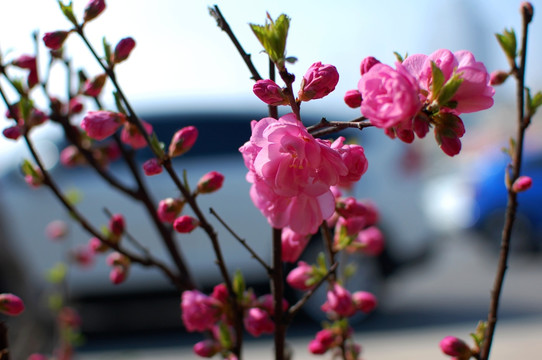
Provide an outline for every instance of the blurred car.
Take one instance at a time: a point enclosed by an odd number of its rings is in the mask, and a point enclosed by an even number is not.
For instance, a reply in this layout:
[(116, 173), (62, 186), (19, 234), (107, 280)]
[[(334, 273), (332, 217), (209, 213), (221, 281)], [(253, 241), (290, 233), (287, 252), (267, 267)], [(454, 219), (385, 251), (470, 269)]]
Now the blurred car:
[[(167, 141), (176, 130), (188, 125), (195, 125), (200, 133), (196, 145), (187, 153), (173, 160), (173, 165), (181, 177), (185, 169), (189, 183), (193, 188), (201, 176), (214, 169), (225, 175), (224, 187), (216, 193), (198, 196), (199, 205), (217, 231), (228, 269), (232, 273), (237, 269), (241, 269), (248, 284), (267, 283), (267, 273), (218, 221), (207, 212), (211, 206), (266, 262), (271, 258), (271, 231), (266, 220), (251, 202), (249, 195), (250, 184), (244, 179), (247, 172), (238, 149), (250, 136), (250, 120), (266, 115), (231, 111), (224, 113), (207, 111), (143, 114), (141, 118), (152, 124), (158, 138)], [(386, 250), (376, 261), (363, 259), (365, 275), (355, 277), (355, 288), (368, 290), (380, 285), (383, 278), (389, 275), (402, 265), (418, 260), (427, 253), (432, 238), (431, 229), (420, 208), (420, 172), (405, 170), (405, 144), (391, 140), (375, 129), (369, 132), (349, 131), (345, 135), (357, 138), (364, 147), (369, 163), (369, 170), (350, 193), (359, 198), (370, 198), (379, 208), (381, 215), (380, 226), (386, 237)], [(47, 188), (30, 189), (18, 171), (12, 171), (1, 179), (0, 205), (7, 228), (3, 229), (6, 238), (13, 246), (30, 279), (29, 286), (40, 288), (44, 286), (44, 273), (57, 262), (65, 261), (70, 249), (87, 243), (91, 236), (70, 220), (69, 216)], [(171, 266), (169, 257), (143, 207), (107, 185), (88, 167), (67, 168), (57, 164), (51, 166), (51, 174), (65, 192), (76, 188), (82, 197), (76, 207), (97, 227), (108, 223), (106, 211), (125, 215), (127, 231), (155, 256)], [(71, 296), (80, 300), (122, 294), (138, 294), (174, 290), (168, 280), (155, 269), (132, 265), (127, 281), (119, 286), (111, 286), (108, 275), (110, 269), (105, 263), (104, 256), (98, 256), (92, 269), (72, 269), (68, 275), (68, 287)], [(200, 228), (189, 234), (177, 234), (177, 243), (197, 283), (201, 286), (207, 288), (221, 281), (211, 243)], [(178, 195), (174, 184), (165, 174), (144, 178), (156, 201)], [(70, 223), (67, 240), (53, 243), (45, 237), (44, 230), (52, 220), (63, 220)], [(131, 179), (128, 169), (122, 160), (109, 165), (110, 170), (120, 181), (129, 183)], [(49, 161), (52, 165), (62, 147), (59, 142), (47, 141), (46, 147)], [(136, 157), (139, 164), (152, 157), (149, 149), (138, 150)], [(318, 117), (304, 116), (311, 122), (316, 122)], [(190, 214), (186, 207), (184, 212)]]
[[(427, 214), (443, 232), (458, 231), (471, 231), (478, 235), (494, 249), (499, 249), (503, 229), (508, 198), (505, 183), (505, 170), (510, 162), (510, 157), (501, 151), (493, 151), (481, 155), (471, 162), (442, 176), (434, 178), (428, 185), (425, 192), (425, 206)], [(512, 248), (517, 251), (529, 252), (542, 250), (542, 214), (539, 209), (542, 199), (542, 191), (536, 184), (542, 182), (542, 152), (529, 151), (525, 153), (520, 174), (532, 177), (534, 186), (527, 191), (518, 194), (518, 207), (512, 235)]]

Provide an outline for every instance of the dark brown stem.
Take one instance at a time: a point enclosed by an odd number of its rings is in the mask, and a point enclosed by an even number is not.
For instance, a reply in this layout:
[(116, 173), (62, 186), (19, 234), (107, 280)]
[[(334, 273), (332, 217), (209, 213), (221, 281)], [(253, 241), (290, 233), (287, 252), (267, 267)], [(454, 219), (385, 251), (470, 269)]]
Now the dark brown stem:
[[(321, 224), (321, 232), (323, 239), (325, 248), (328, 254), (330, 264), (336, 264), (335, 256), (336, 252), (333, 248), (333, 242), (330, 229), (325, 221)], [(336, 282), (336, 266), (329, 277), (330, 282)]]
[(8, 335), (7, 328), (4, 322), (0, 321), (0, 360), (9, 360), (10, 358), (8, 342)]
[(509, 183), (507, 184), (508, 194), (508, 201), (505, 218), (505, 222), (502, 234), (500, 255), (495, 279), (491, 294), (491, 298), (487, 321), (487, 326), (484, 341), (480, 355), (480, 360), (488, 360), (497, 321), (500, 297), (507, 268), (512, 230), (516, 215), (517, 205), (517, 194), (512, 190), (511, 185), (520, 175), (524, 140), (526, 125), (531, 121), (525, 121), (524, 117), (525, 107), (525, 71), (528, 27), (529, 19), (522, 13), (523, 17), (522, 28), (522, 43), (520, 53), (520, 64), (515, 73), (517, 84), (516, 94), (517, 100), (517, 136), (513, 154), (511, 174)]
[(272, 289), (274, 301), (274, 309), (275, 331), (274, 335), (275, 355), (275, 360), (285, 360), (286, 342), (285, 344), (286, 327), (282, 305), (284, 289), (282, 262), (282, 253), (281, 236), (282, 230), (273, 228), (272, 230), (273, 244), (273, 268)]
[(356, 128), (361, 130), (365, 128), (373, 126), (369, 120), (364, 117), (360, 117), (347, 122), (339, 121), (329, 121), (324, 118), (317, 124), (307, 127), (308, 132), (315, 137), (320, 137), (334, 133), (338, 132), (347, 128)]
[(217, 5), (213, 7), (209, 7), (209, 13), (217, 22), (218, 27), (226, 33), (232, 42), (244, 61), (250, 72), (254, 81), (262, 80), (262, 78), (259, 74), (257, 70), (251, 60), (251, 55), (246, 53), (236, 37), (230, 27)]
[(286, 69), (279, 70), (279, 74), (284, 82), (286, 86), (286, 88), (284, 92), (288, 98), (291, 108), (293, 112), (296, 116), (299, 121), (301, 121), (300, 108), (300, 104), (297, 102), (294, 94), (292, 85), (295, 80), (295, 75), (288, 73)]

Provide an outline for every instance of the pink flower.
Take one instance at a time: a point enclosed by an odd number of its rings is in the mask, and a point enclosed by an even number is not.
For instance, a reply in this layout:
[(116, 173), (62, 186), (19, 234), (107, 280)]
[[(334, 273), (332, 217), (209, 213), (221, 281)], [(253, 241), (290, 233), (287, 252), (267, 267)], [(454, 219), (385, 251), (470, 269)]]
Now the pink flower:
[[(259, 306), (272, 316), (273, 316), (275, 312), (274, 303), (274, 296), (271, 294), (266, 294), (261, 296), (256, 300), (259, 304)], [(288, 310), (289, 305), (286, 299), (282, 299), (282, 310), (284, 311)]]
[(339, 214), (344, 218), (357, 217), (364, 217), (367, 213), (367, 208), (365, 204), (359, 201), (353, 197), (349, 197), (347, 198), (338, 198), (336, 204), (336, 209)]
[(307, 263), (303, 261), (299, 261), (296, 268), (290, 271), (286, 279), (287, 283), (292, 287), (296, 289), (304, 291), (312, 289), (314, 286), (314, 284), (310, 284), (308, 283), (313, 277), (314, 270), (312, 266)]
[(87, 135), (93, 139), (98, 140), (102, 140), (114, 134), (117, 130), (126, 120), (125, 114), (101, 110), (99, 111), (90, 111), (83, 119), (81, 123), (81, 128), (86, 131)]
[(258, 80), (253, 87), (253, 91), (256, 96), (261, 100), (267, 104), (275, 106), (284, 105), (288, 105), (288, 100), (279, 85), (277, 85), (274, 81), (267, 79), (263, 80)]
[(15, 316), (19, 315), (23, 312), (25, 307), (23, 301), (17, 296), (13, 294), (7, 293), (0, 293), (0, 313), (2, 313), (11, 316)]
[(375, 65), (380, 63), (380, 61), (375, 58), (371, 56), (370, 56), (363, 59), (360, 65), (360, 72), (362, 76), (366, 73)]
[(52, 32), (48, 32), (44, 34), (43, 39), (45, 46), (49, 48), (49, 49), (56, 50), (60, 49), (62, 47), (70, 32), (68, 31), (56, 31)]
[(364, 313), (370, 313), (376, 308), (377, 304), (377, 298), (371, 293), (363, 291), (357, 291), (352, 294), (352, 299), (355, 307), (359, 310)]
[(198, 136), (198, 131), (196, 127), (192, 126), (187, 126), (177, 131), (173, 136), (171, 142), (169, 146), (169, 156), (172, 157), (180, 156), (192, 148)]
[(114, 51), (113, 56), (112, 62), (115, 63), (119, 63), (127, 59), (136, 44), (134, 39), (130, 37), (128, 37), (120, 40), (117, 44)]
[(311, 65), (311, 66), (303, 77), (301, 84), (301, 88), (298, 94), (299, 99), (302, 101), (308, 101), (314, 99), (319, 99), (324, 97), (334, 90), (339, 80), (339, 75), (335, 66), (327, 64), (322, 64), (321, 62), (317, 62)]
[(362, 253), (372, 256), (376, 256), (382, 253), (385, 244), (384, 237), (382, 233), (376, 226), (371, 226), (365, 229), (364, 229), (359, 232), (357, 237), (354, 241), (355, 244), (357, 244)]
[(158, 159), (154, 158), (148, 160), (143, 163), (143, 168), (145, 175), (150, 176), (157, 175), (161, 173), (163, 171), (161, 163)]
[(344, 97), (344, 101), (346, 105), (352, 108), (357, 108), (361, 106), (362, 101), (362, 97), (360, 92), (356, 89), (352, 90), (348, 90), (345, 94)]
[(198, 193), (211, 193), (219, 190), (222, 186), (224, 179), (224, 175), (216, 171), (211, 171), (200, 178), (198, 182), (197, 187)]
[(275, 327), (274, 323), (267, 312), (259, 308), (253, 307), (248, 310), (244, 318), (244, 322), (245, 328), (250, 334), (256, 337), (260, 336), (261, 334), (268, 333), (268, 334), (273, 333)]
[(528, 176), (520, 176), (514, 182), (512, 186), (512, 190), (517, 193), (525, 191), (531, 188), (532, 184), (532, 178)]
[(347, 174), (340, 177), (338, 186), (348, 188), (352, 186), (352, 184), (360, 180), (362, 175), (367, 171), (368, 163), (362, 146), (354, 144), (344, 144), (344, 137), (341, 136), (332, 143), (331, 148), (337, 150), (348, 170)]
[(248, 169), (247, 180), (253, 183), (250, 194), (254, 203), (267, 218), (270, 224), (276, 228), (290, 227), (294, 231), (303, 235), (316, 232), (322, 221), (333, 215), (334, 199), (329, 187), (337, 184), (341, 176), (345, 176), (348, 171), (338, 152), (332, 149), (329, 142), (314, 139), (297, 119), (294, 114), (287, 114), (279, 119), (265, 118), (252, 124), (252, 135), (249, 141), (239, 149), (242, 154)]
[(195, 228), (199, 226), (199, 221), (196, 219), (188, 215), (183, 215), (174, 220), (173, 226), (176, 231), (180, 233), (188, 233), (192, 232)]
[(440, 341), (439, 345), (443, 353), (447, 355), (456, 357), (459, 360), (469, 360), (472, 354), (471, 350), (465, 342), (458, 338), (453, 336), (446, 336)]
[(174, 198), (167, 198), (160, 201), (158, 205), (157, 214), (161, 221), (169, 223), (173, 223), (182, 210), (184, 206), (184, 202), (180, 199)]
[(282, 250), (282, 261), (289, 262), (295, 262), (299, 257), (307, 245), (311, 236), (299, 234), (287, 227), (282, 230), (281, 238)]
[[(138, 149), (148, 146), (145, 137), (141, 133), (136, 125), (126, 121), (121, 132), (121, 141), (126, 144), (130, 145), (133, 149)], [(142, 125), (148, 135), (152, 134), (153, 128), (151, 124), (145, 121), (141, 121)]]
[(332, 290), (327, 292), (327, 300), (321, 307), (322, 311), (327, 312), (333, 312), (341, 316), (347, 317), (351, 316), (355, 313), (356, 309), (352, 300), (352, 297), (349, 291), (345, 289), (341, 286), (339, 284), (335, 283)]
[(107, 77), (108, 76), (104, 73), (99, 75), (92, 79), (87, 79), (84, 84), (83, 86), (82, 93), (87, 96), (94, 97), (98, 97), (100, 94), (105, 84)]
[(222, 283), (215, 286), (211, 295), (211, 297), (223, 304), (227, 304), (229, 295), (226, 285)]
[(89, 21), (95, 18), (104, 11), (105, 7), (106, 7), (105, 0), (90, 0), (87, 4), (84, 10), (84, 17), (83, 17), (85, 22)]
[(111, 270), (110, 269), (109, 277), (112, 284), (117, 285), (122, 283), (127, 279), (128, 273), (128, 268), (121, 266), (113, 266)]
[(211, 329), (218, 320), (220, 315), (220, 303), (216, 300), (204, 294), (197, 290), (188, 290), (183, 292), (181, 300), (182, 320), (187, 330), (192, 332), (195, 331), (203, 331)]
[(369, 71), (364, 74), (359, 82), (358, 87), (362, 95), (363, 101), (361, 105), (361, 111), (363, 115), (370, 119), (373, 125), (380, 128), (388, 128), (396, 126), (402, 122), (409, 121), (421, 109), (421, 105), (418, 95), (418, 87), (416, 83), (416, 79), (406, 71), (400, 63), (396, 63), (397, 71), (386, 64), (379, 63), (372, 66)]

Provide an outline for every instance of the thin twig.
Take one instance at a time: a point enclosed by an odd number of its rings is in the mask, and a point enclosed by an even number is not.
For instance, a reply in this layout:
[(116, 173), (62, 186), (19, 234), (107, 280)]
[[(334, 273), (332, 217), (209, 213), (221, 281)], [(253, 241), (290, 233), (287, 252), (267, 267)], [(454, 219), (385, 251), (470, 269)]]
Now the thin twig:
[(522, 12), (522, 42), (520, 52), (520, 65), (514, 73), (517, 81), (517, 87), (516, 91), (517, 101), (517, 137), (512, 160), (512, 172), (509, 184), (507, 184), (508, 192), (508, 201), (501, 241), (501, 247), (497, 271), (492, 291), (490, 304), (487, 321), (487, 326), (481, 353), (480, 360), (488, 360), (497, 321), (500, 297), (507, 268), (512, 230), (515, 219), (518, 204), (517, 199), (517, 193), (512, 190), (511, 185), (518, 178), (520, 174), (524, 140), (526, 126), (531, 120), (525, 121), (524, 115), (525, 103), (525, 71), (528, 29), (529, 20), (524, 12)]
[(270, 275), (272, 271), (270, 266), (249, 246), (245, 239), (241, 238), (223, 219), (219, 216), (213, 208), (210, 208), (210, 212), (226, 229), (251, 255), (251, 256), (263, 266)]
[(275, 360), (285, 360), (285, 347), (286, 324), (283, 309), (283, 295), (284, 291), (283, 272), (282, 252), (281, 237), (282, 229), (278, 229), (272, 228), (273, 248), (273, 275), (271, 285), (274, 302), (274, 311), (275, 329), (274, 334), (275, 356)]

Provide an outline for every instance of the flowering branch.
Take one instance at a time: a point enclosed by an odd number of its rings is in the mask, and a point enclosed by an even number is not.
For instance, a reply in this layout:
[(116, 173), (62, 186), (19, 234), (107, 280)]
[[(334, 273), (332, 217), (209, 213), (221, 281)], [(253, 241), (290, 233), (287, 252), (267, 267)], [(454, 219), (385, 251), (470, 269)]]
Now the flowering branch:
[(517, 126), (516, 145), (511, 149), (512, 153), (512, 157), (511, 169), (506, 171), (510, 181), (507, 181), (508, 201), (505, 218), (505, 222), (502, 234), (501, 247), (497, 270), (491, 295), (491, 299), (487, 321), (487, 326), (482, 349), (480, 355), (481, 360), (488, 360), (497, 321), (499, 302), (507, 266), (510, 247), (510, 243), (513, 225), (515, 220), (518, 203), (517, 198), (517, 191), (511, 186), (519, 178), (521, 169), (525, 131), (530, 123), (532, 113), (525, 114), (525, 72), (527, 45), (528, 26), (533, 16), (533, 12), (532, 5), (523, 2), (521, 9), (522, 21), (522, 28), (521, 47), (518, 53), (520, 57), (519, 67), (515, 64), (515, 58), (508, 57), (513, 65), (511, 73), (515, 76), (517, 84), (516, 90), (517, 106)]

